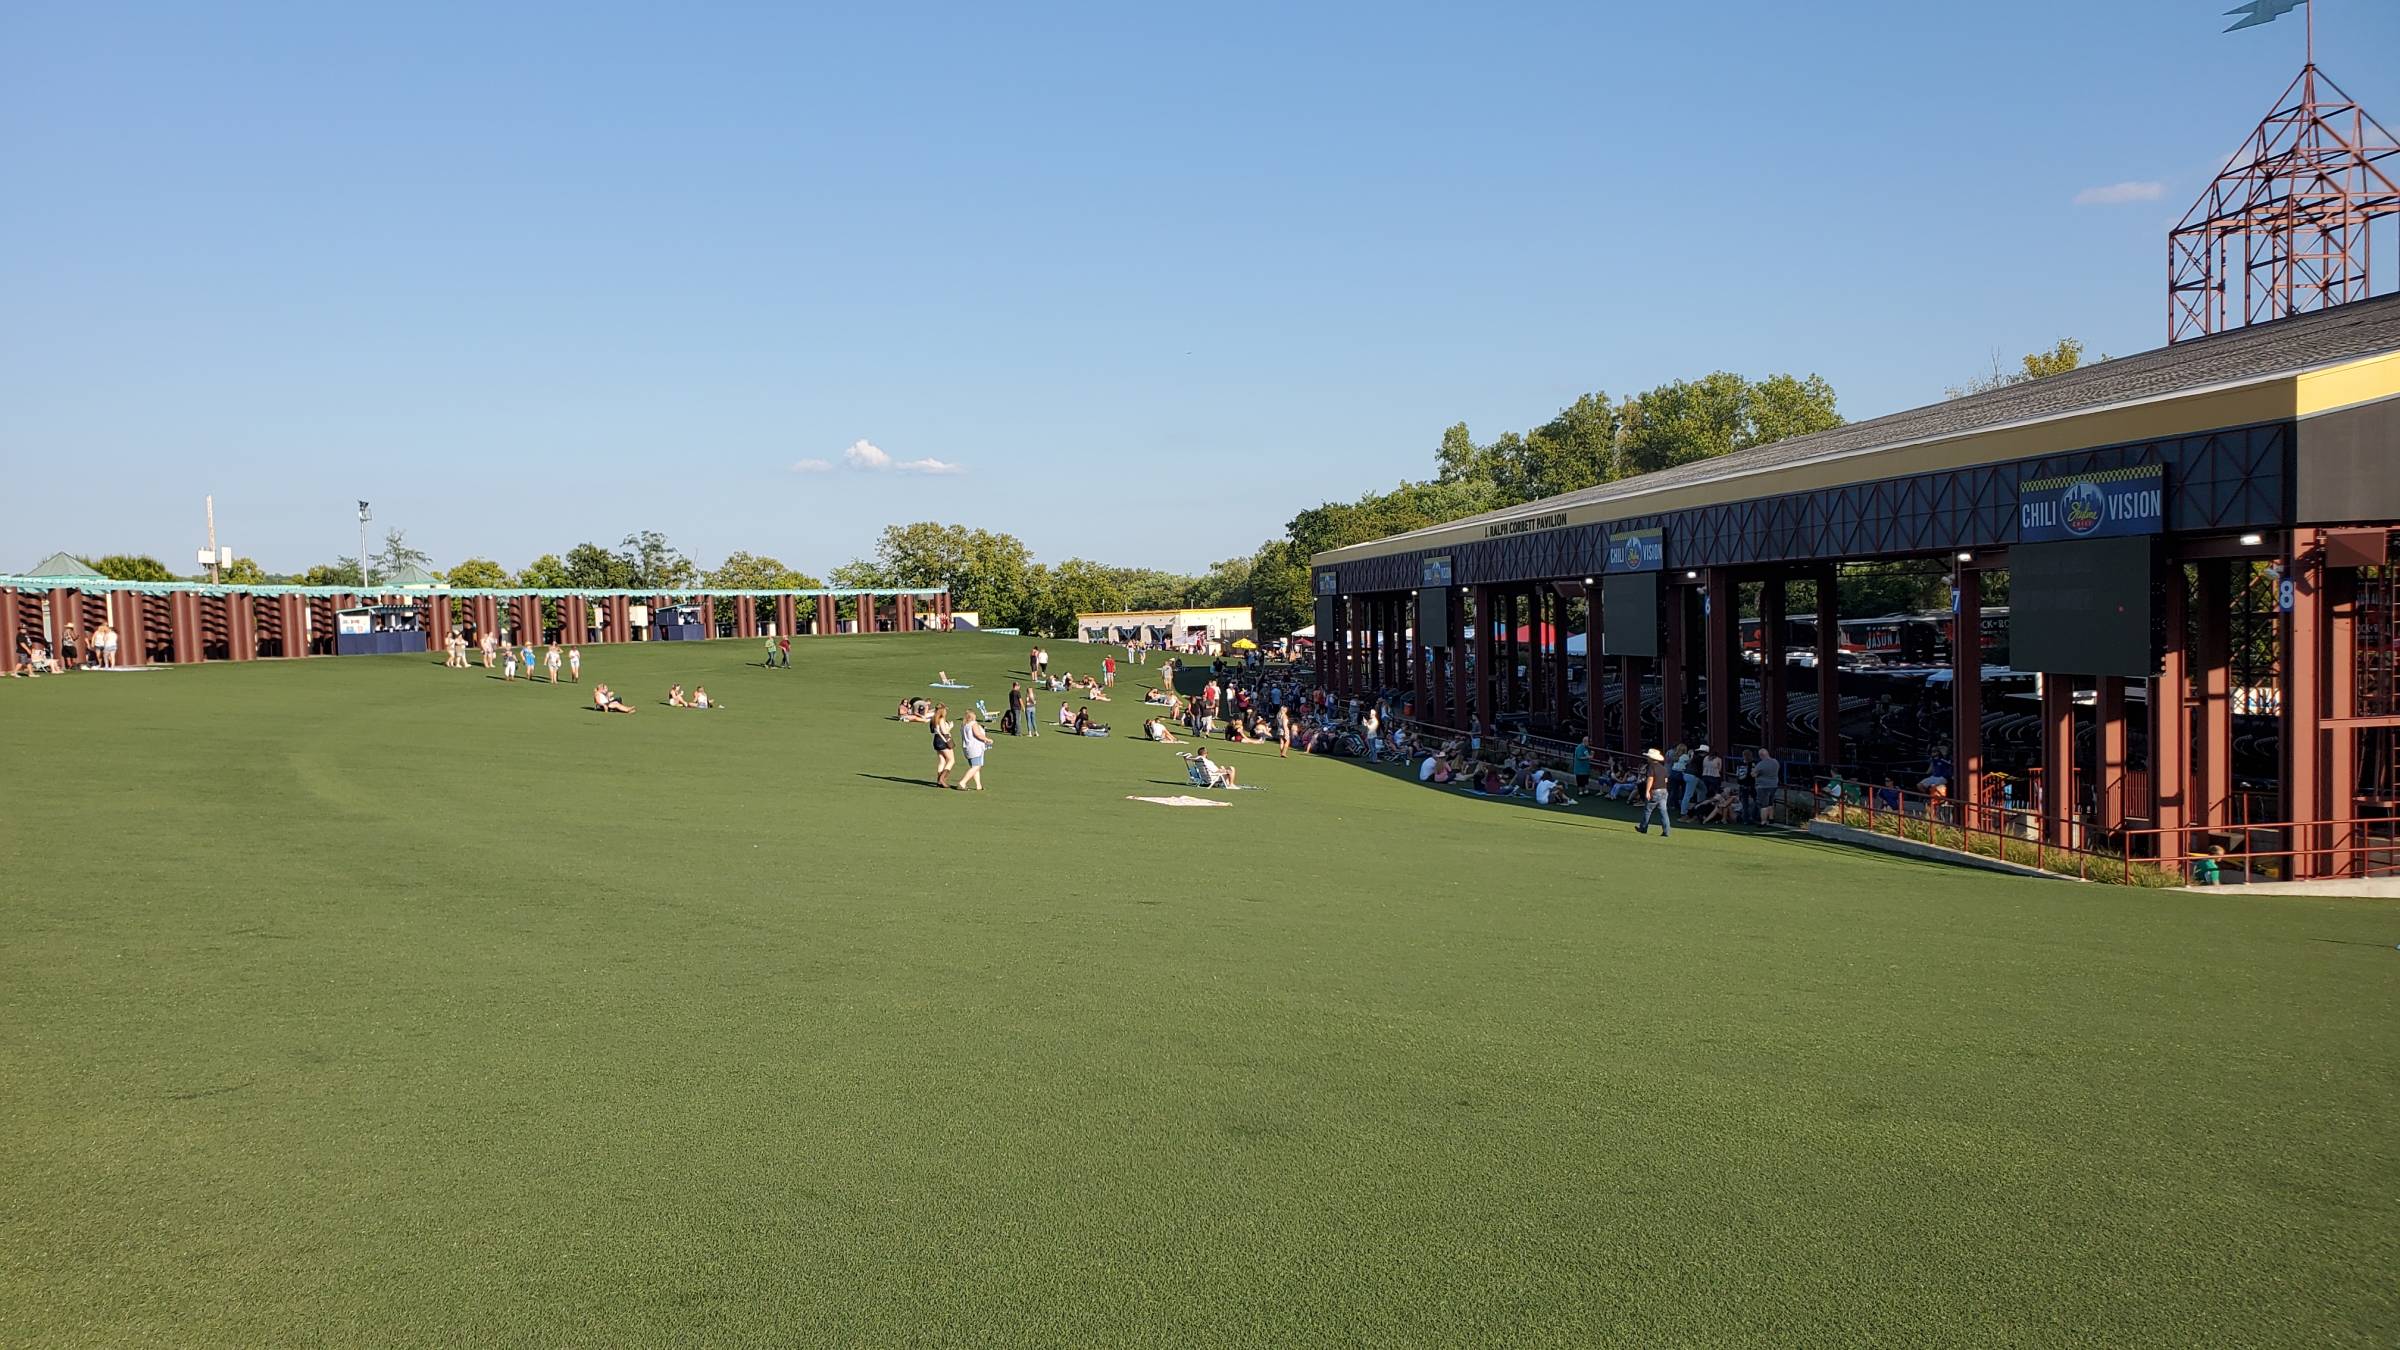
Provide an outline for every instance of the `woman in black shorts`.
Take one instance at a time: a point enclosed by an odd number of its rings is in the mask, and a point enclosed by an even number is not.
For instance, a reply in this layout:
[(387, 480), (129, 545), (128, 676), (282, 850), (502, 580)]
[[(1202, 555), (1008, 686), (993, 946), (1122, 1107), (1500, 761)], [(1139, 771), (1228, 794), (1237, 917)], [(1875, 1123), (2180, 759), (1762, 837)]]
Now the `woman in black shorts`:
[(946, 703), (935, 706), (929, 719), (933, 748), (936, 758), (936, 786), (944, 788), (951, 787), (948, 779), (954, 765), (954, 754), (952, 736), (952, 723), (948, 720)]

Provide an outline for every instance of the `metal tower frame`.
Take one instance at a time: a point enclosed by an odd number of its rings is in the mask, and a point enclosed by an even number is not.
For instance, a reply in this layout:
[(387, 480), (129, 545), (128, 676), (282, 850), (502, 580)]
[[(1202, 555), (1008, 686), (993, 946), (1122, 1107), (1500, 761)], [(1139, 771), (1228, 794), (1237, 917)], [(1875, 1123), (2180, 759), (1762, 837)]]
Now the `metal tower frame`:
[(2400, 143), (2313, 63), (2313, 12), (2310, 60), (2169, 236), (2169, 343), (2367, 298), (2375, 293), (2373, 262), (2377, 235), (2400, 235)]

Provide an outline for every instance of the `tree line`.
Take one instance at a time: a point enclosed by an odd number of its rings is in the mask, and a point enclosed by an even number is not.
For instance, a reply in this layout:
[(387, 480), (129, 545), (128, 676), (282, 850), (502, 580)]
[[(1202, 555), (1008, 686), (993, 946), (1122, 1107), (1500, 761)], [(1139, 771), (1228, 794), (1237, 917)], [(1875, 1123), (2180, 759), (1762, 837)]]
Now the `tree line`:
[[(1222, 560), (1196, 575), (1074, 558), (1045, 564), (1016, 535), (933, 521), (887, 526), (869, 556), (838, 565), (822, 580), (766, 554), (738, 551), (706, 570), (655, 530), (630, 533), (614, 549), (590, 542), (537, 558), (513, 574), (491, 558), (471, 557), (435, 575), (454, 586), (625, 589), (950, 588), (955, 609), (978, 614), (983, 625), (1056, 635), (1069, 633), (1079, 612), (1249, 605), (1262, 635), (1284, 635), (1312, 622), (1309, 559), (1315, 554), (1843, 425), (1833, 386), (1819, 375), (1772, 374), (1756, 380), (1721, 370), (1618, 399), (1600, 391), (1582, 395), (1542, 424), (1480, 442), (1463, 421), (1438, 434), (1428, 477), (1305, 508), (1250, 554)], [(1941, 600), (1947, 575), (1916, 564), (1854, 568), (1844, 579), (1844, 612), (1866, 613), (1925, 608)], [(1956, 398), (2073, 369), (2083, 363), (2082, 343), (2062, 338), (2052, 349), (2028, 355), (2013, 372), (1994, 359), (1992, 373), (1948, 392)], [(237, 558), (223, 580), (331, 585), (357, 584), (360, 564), (347, 555), (295, 574), (270, 575), (249, 558)], [(395, 528), (368, 561), (378, 579), (431, 561)], [(176, 580), (163, 564), (141, 555), (108, 555), (88, 561), (104, 575), (133, 580)], [(730, 619), (731, 600), (720, 601), (720, 620)]]

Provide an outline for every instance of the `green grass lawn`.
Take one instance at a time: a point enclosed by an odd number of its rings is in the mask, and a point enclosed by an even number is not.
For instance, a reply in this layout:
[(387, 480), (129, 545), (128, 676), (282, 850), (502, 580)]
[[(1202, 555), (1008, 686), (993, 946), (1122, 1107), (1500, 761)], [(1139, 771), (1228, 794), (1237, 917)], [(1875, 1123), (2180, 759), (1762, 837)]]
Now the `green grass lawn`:
[[(1138, 670), (1107, 711), (1117, 737), (1002, 742), (981, 797), (932, 791), (926, 733), (889, 717), (942, 666), (999, 707), (1027, 644), (1011, 638), (928, 636), (804, 640), (790, 672), (760, 670), (752, 642), (589, 648), (587, 668), (647, 705), (635, 718), (583, 712), (584, 689), (512, 686), (423, 657), (269, 663), (0, 683), (0, 898), (0, 1345), (536, 1344), (1183, 1345), (2393, 1345), (2400, 1328), (2400, 905), (2148, 892), (1959, 872), (1767, 834), (1634, 835), (1621, 811), (1550, 812), (1441, 793), (1350, 762), (1225, 754), (1261, 791), (1190, 811), (1127, 801), (1182, 790), (1173, 751), (1139, 741)], [(703, 682), (730, 706), (708, 715), (656, 707), (670, 681)], [(1093, 650), (1054, 644), (1054, 666), (1094, 666)]]

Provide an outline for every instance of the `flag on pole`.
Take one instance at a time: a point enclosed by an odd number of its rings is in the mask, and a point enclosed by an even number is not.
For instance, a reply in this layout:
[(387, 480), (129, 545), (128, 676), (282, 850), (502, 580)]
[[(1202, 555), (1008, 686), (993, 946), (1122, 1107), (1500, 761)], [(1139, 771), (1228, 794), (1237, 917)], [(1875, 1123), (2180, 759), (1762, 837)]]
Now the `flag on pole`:
[(2308, 0), (2247, 0), (2249, 1), (2225, 12), (2228, 16), (2237, 15), (2243, 16), (2240, 20), (2223, 31), (2230, 32), (2268, 23), (2308, 2)]

